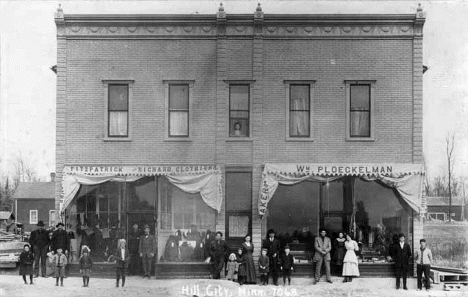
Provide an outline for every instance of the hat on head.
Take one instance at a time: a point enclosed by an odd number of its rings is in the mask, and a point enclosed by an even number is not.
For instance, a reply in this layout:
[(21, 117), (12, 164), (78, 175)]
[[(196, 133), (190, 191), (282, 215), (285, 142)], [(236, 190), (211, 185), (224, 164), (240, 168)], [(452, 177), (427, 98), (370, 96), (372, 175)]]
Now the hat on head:
[(40, 227), (44, 227), (45, 225), (43, 221), (41, 219), (39, 222), (38, 220), (37, 226)]
[(62, 248), (58, 248), (57, 251), (57, 252), (62, 251), (64, 250)]
[(269, 229), (267, 234), (269, 234), (267, 235), (274, 233), (272, 234), (276, 234), (277, 233), (273, 230), (275, 229)]
[(290, 249), (290, 247), (287, 243), (284, 248), (286, 251), (286, 249)]
[(82, 249), (82, 253), (88, 253), (89, 255), (90, 251), (89, 249), (88, 246), (84, 245), (83, 245)]
[(61, 222), (60, 222), (56, 225), (57, 229), (60, 225), (61, 226), (63, 227), (65, 225)]

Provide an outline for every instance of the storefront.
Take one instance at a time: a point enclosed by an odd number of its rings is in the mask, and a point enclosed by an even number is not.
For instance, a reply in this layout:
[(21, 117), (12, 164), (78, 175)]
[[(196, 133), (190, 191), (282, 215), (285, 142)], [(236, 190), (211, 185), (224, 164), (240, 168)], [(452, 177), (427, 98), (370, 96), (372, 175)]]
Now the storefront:
[(258, 203), (259, 215), (265, 219), (267, 229), (274, 228), (283, 245), (287, 243), (297, 249), (300, 262), (310, 263), (314, 248), (313, 243), (320, 227), (327, 229), (329, 237), (334, 241), (340, 232), (345, 232), (353, 235), (360, 245), (360, 262), (367, 264), (386, 263), (390, 244), (397, 233), (404, 233), (410, 245), (414, 244), (414, 232), (413, 223), (422, 211), (423, 166), (414, 164), (266, 164), (262, 176), (260, 197)]
[(61, 220), (65, 222), (67, 229), (75, 234), (75, 238), (72, 242), (72, 249), (79, 253), (79, 247), (85, 242), (90, 246), (96, 261), (108, 261), (120, 237), (130, 239), (133, 227), (136, 223), (141, 232), (146, 224), (157, 239), (157, 262), (191, 262), (202, 261), (206, 259), (205, 241), (216, 228), (216, 220), (224, 199), (224, 170), (221, 166), (205, 165), (165, 166), (160, 165), (150, 166), (94, 166), (65, 166), (62, 183), (63, 189), (63, 196), (60, 206)]

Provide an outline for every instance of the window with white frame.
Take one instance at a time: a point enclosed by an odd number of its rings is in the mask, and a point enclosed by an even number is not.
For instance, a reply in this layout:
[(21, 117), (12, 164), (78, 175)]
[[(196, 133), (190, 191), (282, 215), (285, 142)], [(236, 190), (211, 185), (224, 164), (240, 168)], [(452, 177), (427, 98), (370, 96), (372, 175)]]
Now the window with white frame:
[(313, 140), (313, 115), (314, 109), (313, 94), (315, 81), (297, 80), (299, 81), (285, 81), (286, 87), (286, 140)]
[(49, 226), (55, 226), (55, 210), (49, 210)]
[(186, 140), (190, 138), (191, 122), (191, 114), (192, 110), (191, 106), (193, 87), (194, 81), (180, 80), (165, 80), (166, 88), (166, 108), (165, 135), (167, 140)]
[(38, 210), (30, 210), (30, 214), (29, 223), (32, 224), (37, 224), (38, 222)]
[(125, 80), (104, 80), (105, 106), (105, 140), (129, 140), (131, 135), (131, 112), (132, 90), (132, 85), (133, 81)]
[(374, 133), (374, 89), (375, 81), (345, 81), (346, 85), (346, 109), (347, 107), (346, 116), (347, 121), (346, 128), (347, 130), (346, 135), (346, 139), (350, 141), (359, 141), (374, 140)]

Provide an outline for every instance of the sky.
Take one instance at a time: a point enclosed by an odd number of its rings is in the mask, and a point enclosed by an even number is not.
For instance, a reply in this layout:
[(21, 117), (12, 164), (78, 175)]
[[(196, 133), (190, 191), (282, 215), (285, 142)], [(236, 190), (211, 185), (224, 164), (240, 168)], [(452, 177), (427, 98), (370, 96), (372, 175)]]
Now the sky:
[[(54, 14), (60, 2), (65, 14), (97, 13), (140, 13), (144, 14), (185, 13), (215, 14), (221, 1), (148, 1), (144, 0), (84, 1), (67, 0), (57, 1), (38, 1), (0, 0), (0, 179), (12, 171), (16, 160), (20, 157), (37, 169), (40, 178), (48, 181), (50, 172), (55, 171), (55, 98), (56, 76), (50, 69), (56, 62), (56, 28), (54, 20)], [(344, 13), (415, 13), (419, 2), (426, 13), (423, 44), (423, 62), (430, 68), (424, 75), (424, 127), (423, 138), (428, 178), (446, 174), (445, 139), (447, 134), (455, 132), (456, 142), (454, 153), (456, 176), (468, 176), (468, 32), (465, 28), (468, 14), (468, 1), (459, 0), (455, 1), (340, 1), (336, 0), (322, 1), (267, 0), (261, 2), (264, 13), (290, 13), (321, 14)], [(254, 13), (258, 1), (224, 0), (223, 4), (227, 13)]]

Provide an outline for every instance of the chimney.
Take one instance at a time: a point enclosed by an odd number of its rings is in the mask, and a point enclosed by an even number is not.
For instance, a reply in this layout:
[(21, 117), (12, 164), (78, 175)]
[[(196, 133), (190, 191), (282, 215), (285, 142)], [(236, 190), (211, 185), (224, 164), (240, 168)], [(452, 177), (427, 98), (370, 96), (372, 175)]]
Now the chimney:
[(55, 182), (55, 173), (53, 172), (51, 173), (50, 174), (51, 182)]

